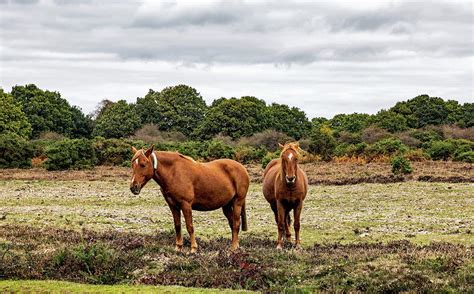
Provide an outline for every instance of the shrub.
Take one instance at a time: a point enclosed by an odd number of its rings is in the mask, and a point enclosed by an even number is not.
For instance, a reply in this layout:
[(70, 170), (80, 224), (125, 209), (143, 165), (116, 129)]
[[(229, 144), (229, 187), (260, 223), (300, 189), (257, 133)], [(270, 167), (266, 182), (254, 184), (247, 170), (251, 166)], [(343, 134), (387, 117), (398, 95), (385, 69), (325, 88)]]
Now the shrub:
[(263, 146), (259, 147), (255, 147), (247, 146), (243, 145), (245, 146), (238, 146), (235, 150), (235, 159), (240, 162), (243, 163), (249, 163), (260, 162), (267, 153), (267, 149)]
[(177, 148), (173, 151), (177, 151), (184, 155), (190, 156), (194, 159), (207, 159), (208, 157), (208, 147), (209, 141), (188, 141), (186, 142), (185, 142), (174, 145)]
[(363, 141), (369, 144), (372, 144), (378, 141), (391, 137), (391, 135), (387, 130), (380, 128), (376, 126), (370, 126), (362, 131), (361, 138)]
[(464, 129), (459, 127), (455, 125), (443, 125), (442, 128), (443, 137), (449, 139), (463, 139), (467, 140), (474, 141), (474, 127), (464, 128)]
[(97, 159), (97, 165), (102, 165), (129, 166), (129, 163), (133, 155), (131, 149), (132, 146), (138, 149), (142, 148), (145, 145), (143, 141), (134, 140), (112, 139), (106, 139), (102, 137), (96, 137), (93, 142), (93, 146)]
[(435, 131), (431, 130), (416, 130), (411, 133), (412, 138), (413, 137), (419, 140), (423, 143), (430, 143), (428, 142), (443, 140), (443, 138), (440, 134)]
[(95, 151), (90, 140), (86, 139), (67, 139), (60, 141), (58, 141), (47, 147), (46, 151), (47, 159), (45, 163), (46, 170), (55, 170), (78, 169), (90, 168), (94, 166), (96, 162), (96, 158)]
[(422, 142), (418, 139), (412, 136), (412, 132), (408, 131), (403, 131), (405, 132), (396, 133), (395, 136), (397, 138), (404, 144), (410, 147), (421, 147)]
[(355, 156), (359, 156), (363, 154), (368, 144), (364, 143), (359, 143), (357, 144), (339, 144), (335, 149), (334, 154), (337, 156), (348, 156), (350, 157)]
[(50, 131), (46, 131), (39, 134), (39, 138), (40, 140), (51, 141), (55, 141), (62, 140), (66, 138), (63, 134), (58, 134), (60, 133)]
[(338, 135), (338, 141), (343, 143), (354, 144), (360, 143), (362, 141), (360, 133), (352, 133), (345, 131), (340, 131)]
[(0, 135), (0, 168), (26, 168), (31, 167), (31, 160), (34, 154), (33, 149), (29, 142), (19, 136), (12, 133), (9, 134), (5, 133)]
[(366, 154), (370, 157), (374, 157), (382, 155), (386, 155), (390, 156), (395, 155), (399, 155), (404, 153), (409, 150), (408, 149), (399, 139), (389, 138), (382, 140), (375, 143), (371, 145), (367, 148)]
[(230, 159), (234, 158), (234, 151), (232, 147), (218, 140), (211, 140), (208, 145), (207, 150), (207, 158), (204, 159), (212, 160), (222, 158), (230, 158)]
[(265, 131), (253, 134), (252, 136), (248, 137), (241, 138), (238, 143), (238, 145), (247, 145), (257, 147), (263, 146), (268, 150), (273, 152), (278, 150), (278, 143), (283, 144), (287, 142), (294, 141), (294, 139), (284, 133), (273, 130), (265, 130)]
[(321, 155), (322, 159), (327, 161), (330, 160), (334, 152), (334, 150), (337, 144), (336, 139), (334, 138), (332, 129), (328, 125), (315, 126), (312, 131), (310, 137), (311, 142), (309, 148), (310, 153), (315, 153)]
[(407, 159), (413, 162), (418, 162), (425, 161), (427, 158), (427, 154), (424, 153), (422, 149), (412, 149), (408, 151), (407, 151), (404, 156)]
[(145, 142), (149, 144), (158, 142), (162, 143), (173, 142), (182, 142), (186, 141), (186, 136), (178, 131), (163, 131), (159, 130), (158, 126), (154, 124), (145, 124), (142, 128), (138, 129), (130, 139), (139, 140)]
[(457, 161), (461, 161), (469, 163), (474, 163), (474, 151), (467, 151), (465, 152), (459, 153), (455, 156), (454, 160)]
[(452, 139), (448, 139), (448, 140), (432, 142), (427, 149), (427, 154), (434, 160), (445, 160), (458, 158), (460, 154), (465, 152), (474, 151), (474, 142), (468, 140), (458, 139), (456, 140)]
[(278, 150), (275, 152), (269, 152), (262, 158), (261, 162), (262, 168), (266, 169), (265, 168), (271, 160), (276, 159), (274, 158), (279, 158), (280, 154), (280, 151)]
[(392, 158), (391, 162), (392, 168), (392, 173), (396, 175), (403, 174), (408, 174), (412, 173), (412, 168), (410, 162), (402, 156), (397, 156), (393, 158)]

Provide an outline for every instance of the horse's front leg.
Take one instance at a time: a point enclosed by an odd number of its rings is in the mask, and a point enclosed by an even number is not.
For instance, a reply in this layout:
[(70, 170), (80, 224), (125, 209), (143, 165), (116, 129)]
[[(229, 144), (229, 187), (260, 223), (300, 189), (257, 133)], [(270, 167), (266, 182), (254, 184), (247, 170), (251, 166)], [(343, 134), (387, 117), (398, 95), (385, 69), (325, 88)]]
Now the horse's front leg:
[(192, 217), (192, 208), (190, 203), (184, 202), (181, 207), (185, 219), (186, 225), (187, 230), (189, 234), (191, 243), (191, 253), (193, 253), (197, 252), (198, 245), (197, 244), (194, 231)]
[(232, 240), (230, 250), (233, 251), (239, 248), (239, 243), (238, 236), (240, 228), (241, 217), (241, 213), (243, 201), (239, 201), (238, 200), (234, 201), (232, 212), (233, 212), (232, 231)]
[(299, 201), (301, 202), (295, 207), (294, 212), (294, 220), (295, 240), (295, 244), (297, 249), (301, 248), (300, 241), (301, 243), (300, 236), (300, 221), (301, 213), (303, 205), (303, 201)]
[(277, 249), (281, 250), (283, 245), (283, 236), (285, 229), (286, 222), (285, 219), (286, 215), (285, 208), (281, 201), (277, 200), (277, 204), (278, 224), (278, 234), (277, 245), (276, 249)]
[(175, 250), (179, 252), (180, 251), (182, 250), (183, 244), (183, 240), (181, 232), (181, 212), (179, 208), (173, 205), (169, 204), (169, 206), (173, 216), (175, 231), (176, 237), (176, 241)]

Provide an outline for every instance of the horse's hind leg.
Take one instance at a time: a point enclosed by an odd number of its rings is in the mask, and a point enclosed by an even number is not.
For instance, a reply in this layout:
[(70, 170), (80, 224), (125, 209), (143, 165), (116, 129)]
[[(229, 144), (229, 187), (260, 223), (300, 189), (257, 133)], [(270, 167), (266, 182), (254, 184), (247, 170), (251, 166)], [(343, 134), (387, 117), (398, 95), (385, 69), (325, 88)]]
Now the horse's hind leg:
[(295, 239), (295, 244), (297, 248), (300, 248), (301, 247), (300, 242), (300, 220), (303, 203), (302, 201), (295, 207), (294, 212), (294, 221)]
[(195, 253), (196, 252), (198, 247), (195, 236), (192, 219), (192, 208), (190, 204), (186, 202), (184, 202), (181, 207), (185, 219), (187, 230), (190, 236), (191, 246), (191, 253)]
[(233, 231), (233, 217), (232, 204), (233, 206), (232, 200), (231, 202), (222, 207), (224, 215), (225, 215), (228, 221), (231, 231)]

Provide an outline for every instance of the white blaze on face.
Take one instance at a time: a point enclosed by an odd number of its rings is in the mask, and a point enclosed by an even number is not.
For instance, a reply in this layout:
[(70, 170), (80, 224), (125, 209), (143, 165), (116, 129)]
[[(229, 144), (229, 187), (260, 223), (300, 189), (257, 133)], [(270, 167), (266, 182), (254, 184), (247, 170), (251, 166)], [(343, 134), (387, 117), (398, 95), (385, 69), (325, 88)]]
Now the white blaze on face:
[(291, 160), (293, 157), (293, 153), (291, 153), (288, 155), (288, 159)]
[(139, 162), (138, 157), (135, 161), (135, 162), (138, 166)]

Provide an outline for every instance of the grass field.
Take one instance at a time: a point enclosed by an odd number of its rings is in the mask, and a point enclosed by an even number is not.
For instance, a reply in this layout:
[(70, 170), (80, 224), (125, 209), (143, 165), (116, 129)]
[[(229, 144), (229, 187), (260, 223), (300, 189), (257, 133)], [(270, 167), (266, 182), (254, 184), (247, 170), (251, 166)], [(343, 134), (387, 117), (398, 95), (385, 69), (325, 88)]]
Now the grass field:
[[(473, 291), (474, 277), (473, 243), (474, 183), (444, 183), (408, 182), (385, 184), (364, 184), (340, 186), (311, 186), (303, 211), (302, 226), (303, 251), (296, 251), (289, 244), (283, 252), (275, 251), (276, 226), (271, 212), (261, 193), (260, 184), (252, 184), (247, 200), (249, 231), (241, 233), (241, 250), (230, 255), (226, 250), (230, 242), (230, 232), (221, 210), (206, 213), (195, 212), (194, 222), (200, 248), (198, 255), (190, 255), (187, 247), (184, 253), (174, 253), (174, 235), (171, 214), (159, 192), (157, 185), (150, 182), (138, 197), (129, 193), (127, 181), (90, 181), (10, 180), (0, 182), (0, 278), (17, 279), (58, 279), (96, 284), (149, 284), (193, 287), (245, 289), (267, 291), (287, 289), (341, 291), (366, 291), (441, 290)], [(185, 232), (185, 246), (189, 246)]]

